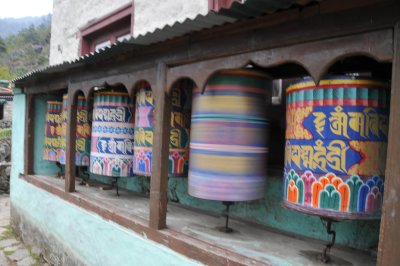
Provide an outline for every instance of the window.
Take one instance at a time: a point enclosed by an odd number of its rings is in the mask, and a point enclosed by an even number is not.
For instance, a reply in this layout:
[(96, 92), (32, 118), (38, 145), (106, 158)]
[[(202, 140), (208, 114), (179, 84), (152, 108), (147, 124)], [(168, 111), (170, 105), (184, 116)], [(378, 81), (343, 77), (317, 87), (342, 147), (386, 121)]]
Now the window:
[(111, 44), (128, 38), (132, 35), (133, 23), (133, 8), (131, 4), (122, 8), (111, 14), (106, 16), (87, 26), (80, 31), (81, 37), (81, 55), (89, 53), (102, 48), (111, 46)]
[(240, 0), (209, 0), (208, 2), (209, 10), (217, 11), (222, 8), (230, 8), (231, 5), (235, 2), (243, 3), (242, 2), (244, 1)]

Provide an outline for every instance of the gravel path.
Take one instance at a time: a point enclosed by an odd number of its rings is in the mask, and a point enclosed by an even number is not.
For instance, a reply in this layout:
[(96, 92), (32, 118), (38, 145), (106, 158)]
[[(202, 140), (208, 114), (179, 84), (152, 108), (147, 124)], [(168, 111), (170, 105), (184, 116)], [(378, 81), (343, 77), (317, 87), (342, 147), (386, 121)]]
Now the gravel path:
[(10, 200), (9, 195), (5, 194), (0, 194), (0, 266), (49, 266), (49, 264), (45, 263), (41, 255), (40, 249), (36, 247), (25, 246), (16, 236), (13, 232), (10, 223)]

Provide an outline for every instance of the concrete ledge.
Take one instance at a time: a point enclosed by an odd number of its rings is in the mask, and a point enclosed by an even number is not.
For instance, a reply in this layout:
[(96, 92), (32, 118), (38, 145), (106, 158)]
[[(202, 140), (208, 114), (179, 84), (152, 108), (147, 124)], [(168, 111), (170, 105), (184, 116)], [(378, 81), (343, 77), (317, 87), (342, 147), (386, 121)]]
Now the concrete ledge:
[(11, 225), (15, 233), (20, 236), (25, 244), (32, 246), (37, 246), (42, 250), (45, 260), (53, 265), (57, 266), (61, 265), (70, 266), (84, 266), (85, 264), (79, 260), (69, 248), (65, 246), (61, 240), (53, 237), (51, 233), (44, 229), (39, 227), (34, 223), (30, 219), (24, 215), (23, 211), (20, 211), (11, 201)]
[[(117, 211), (103, 202), (99, 203), (93, 198), (87, 195), (78, 192), (72, 193), (67, 193), (59, 187), (46, 181), (39, 177), (32, 175), (22, 175), (18, 176), (23, 180), (64, 200), (83, 209), (97, 214), (103, 218), (111, 221), (131, 230), (147, 239), (151, 240), (167, 247), (172, 250), (190, 258), (208, 265), (271, 265), (271, 264), (248, 257), (239, 254), (218, 246), (192, 237), (172, 229), (157, 230), (151, 229), (148, 225), (148, 221), (139, 217), (135, 217)], [(63, 265), (82, 265), (77, 263), (81, 263), (75, 258), (69, 258), (66, 253), (60, 252), (63, 247), (57, 251), (45, 246), (42, 242), (52, 243), (53, 239), (45, 237), (47, 234), (40, 231), (32, 225), (24, 225), (24, 221), (29, 221), (13, 207), (13, 212), (12, 223), (18, 233), (29, 240), (34, 242), (36, 237), (41, 244), (34, 243), (48, 250), (48, 256), (52, 256), (65, 263), (71, 262), (73, 264), (60, 264)], [(26, 235), (34, 236), (31, 240)]]

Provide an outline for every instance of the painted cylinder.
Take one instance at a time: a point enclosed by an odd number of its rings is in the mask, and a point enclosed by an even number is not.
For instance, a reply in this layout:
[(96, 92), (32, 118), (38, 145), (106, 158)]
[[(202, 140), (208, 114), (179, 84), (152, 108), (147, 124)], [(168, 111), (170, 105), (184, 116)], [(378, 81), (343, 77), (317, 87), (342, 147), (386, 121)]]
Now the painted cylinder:
[(135, 141), (134, 146), (134, 173), (138, 175), (145, 176), (151, 176), (152, 162), (153, 133), (154, 107), (154, 100), (152, 91), (149, 84), (147, 82), (143, 82), (137, 85), (136, 104), (136, 109), (135, 130), (134, 137)]
[(171, 101), (172, 105), (171, 120), (169, 153), (169, 177), (187, 177), (188, 173), (189, 157), (189, 149), (191, 113), (192, 92), (195, 86), (195, 84), (190, 79), (183, 79), (174, 84), (171, 90)]
[[(90, 162), (90, 148), (91, 134), (90, 117), (88, 103), (84, 96), (78, 96), (77, 103), (76, 145), (75, 160), (76, 166), (89, 166)], [(63, 95), (62, 118), (62, 127), (61, 146), (60, 163), (65, 165), (66, 161), (66, 132), (68, 112), (68, 94)]]
[(189, 194), (195, 197), (212, 200), (225, 201), (245, 201), (258, 199), (264, 197), (267, 165), (269, 123), (266, 115), (267, 99), (271, 99), (272, 81), (267, 75), (250, 69), (242, 69), (238, 70), (228, 70), (222, 71), (212, 77), (207, 84), (203, 95), (198, 88), (193, 91), (193, 101), (191, 126), (189, 184)]
[(91, 153), (90, 154), (90, 172), (94, 174), (119, 177), (124, 176), (133, 176), (133, 159), (134, 137), (134, 104), (130, 99), (128, 93), (122, 92), (112, 92), (104, 91), (94, 93), (94, 102), (92, 124)]
[(320, 85), (316, 85), (309, 77), (287, 88), (286, 122), (287, 120), (284, 180), (284, 202), (285, 206), (305, 213), (340, 219), (372, 219), (379, 218), (382, 204), (387, 145), (388, 125), (388, 106), (390, 91), (387, 83), (367, 78), (348, 76), (337, 76), (321, 80)]
[(61, 124), (62, 120), (61, 116), (62, 108), (62, 102), (54, 101), (48, 101), (47, 104), (46, 122), (45, 126), (44, 145), (43, 159), (49, 161), (59, 161), (60, 156), (61, 152), (61, 144), (62, 126)]

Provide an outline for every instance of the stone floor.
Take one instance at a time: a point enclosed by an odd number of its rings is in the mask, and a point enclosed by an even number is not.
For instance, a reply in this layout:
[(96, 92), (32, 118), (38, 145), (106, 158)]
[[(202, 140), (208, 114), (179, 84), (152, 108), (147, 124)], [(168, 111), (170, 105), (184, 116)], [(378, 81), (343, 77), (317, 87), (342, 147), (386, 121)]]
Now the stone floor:
[(0, 266), (48, 266), (41, 256), (40, 249), (36, 247), (25, 246), (14, 234), (11, 228), (10, 223), (10, 199), (8, 194), (0, 194)]

